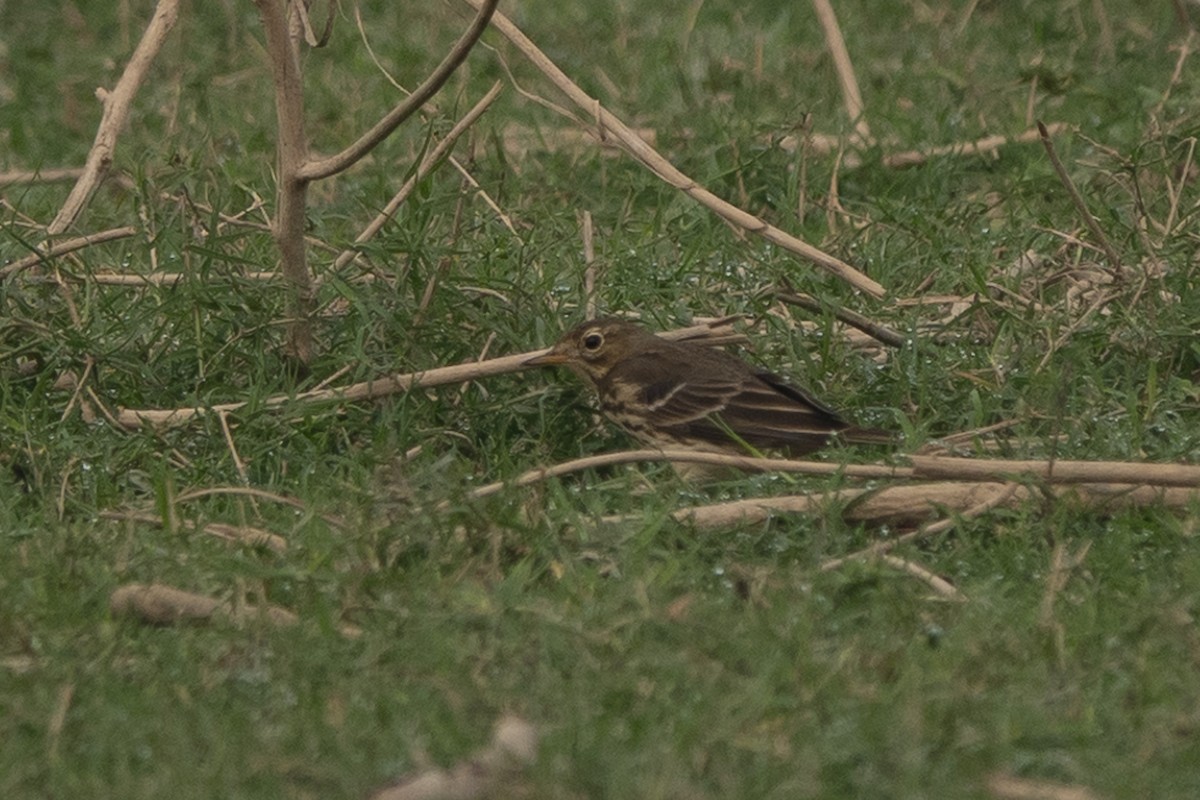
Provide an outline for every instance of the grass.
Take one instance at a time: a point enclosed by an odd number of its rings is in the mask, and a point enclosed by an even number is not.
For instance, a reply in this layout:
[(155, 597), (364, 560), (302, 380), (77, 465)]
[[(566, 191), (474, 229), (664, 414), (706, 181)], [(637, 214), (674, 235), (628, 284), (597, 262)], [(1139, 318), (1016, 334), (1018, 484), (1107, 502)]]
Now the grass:
[[(517, 224), (519, 240), (444, 167), (364, 251), (363, 268), (324, 283), (314, 376), (298, 386), (284, 369), (282, 287), (240, 277), (276, 263), (266, 231), (215, 223), (271, 196), (273, 108), (253, 4), (186, 10), (119, 144), (116, 167), (132, 184), (98, 192), (79, 229), (137, 225), (142, 234), (57, 261), (74, 306), (47, 280), (11, 279), (0, 285), (0, 741), (0, 796), (358, 797), (401, 774), (466, 758), (504, 711), (522, 714), (542, 731), (541, 757), (511, 794), (542, 797), (989, 797), (996, 774), (1084, 787), (1099, 797), (1196, 797), (1200, 568), (1194, 516), (1156, 509), (1092, 515), (1049, 501), (964, 522), (945, 538), (904, 551), (964, 591), (967, 604), (933, 601), (925, 585), (879, 565), (821, 573), (815, 565), (892, 533), (848, 524), (835, 512), (713, 534), (670, 523), (670, 510), (705, 499), (795, 490), (788, 482), (756, 476), (697, 491), (658, 465), (589, 474), (472, 502), (468, 489), (536, 466), (622, 446), (568, 375), (525, 374), (361, 404), (261, 408), (256, 402), (343, 373), (339, 383), (462, 361), (546, 345), (582, 313), (581, 211), (594, 216), (601, 307), (638, 312), (659, 328), (726, 312), (767, 315), (754, 334), (754, 358), (795, 376), (859, 421), (906, 430), (906, 451), (940, 435), (1011, 419), (997, 452), (1014, 456), (1200, 462), (1194, 163), (1187, 160), (1200, 123), (1191, 60), (1170, 87), (1182, 35), (1168, 3), (1122, 10), (1072, 2), (964, 4), (837, 4), (878, 146), (858, 168), (776, 146), (809, 115), (817, 132), (849, 130), (818, 27), (804, 4), (709, 2), (679, 11), (532, 1), (505, 10), (570, 74), (630, 123), (655, 130), (659, 148), (703, 185), (865, 269), (891, 293), (875, 304), (775, 249), (737, 234), (626, 159), (592, 148), (542, 147), (572, 125), (509, 89), (476, 129), (471, 172)], [(82, 164), (100, 113), (92, 90), (115, 81), (152, 7), (144, 1), (101, 8), (1, 7), (0, 170)], [(1089, 239), (1040, 145), (1009, 145), (994, 157), (941, 158), (904, 171), (882, 167), (880, 154), (1024, 130), (1032, 81), (1034, 117), (1077, 127), (1055, 145), (1133, 277), (1087, 318), (1066, 289), (1104, 261), (1062, 234)], [(334, 150), (397, 100), (343, 15), (328, 47), (305, 56), (314, 147)], [(431, 131), (413, 123), (379, 149), (369, 163), (313, 191), (310, 234), (336, 248), (346, 245), (399, 185)], [(148, 627), (107, 612), (110, 591), (126, 581), (160, 581), (222, 598), (247, 594), (296, 610), (302, 624)], [(462, 9), (371, 3), (362, 12), (380, 61), (408, 87), (432, 66), (463, 24)], [(84, 417), (58, 379), (92, 359), (88, 384), (107, 407), (162, 407), (251, 399), (230, 421), (237, 460), (215, 418), (176, 430), (129, 432)], [(825, 315), (807, 335), (764, 292), (783, 281), (912, 333), (912, 343), (877, 363), (848, 344)], [(558, 99), (513, 50), (492, 34), (438, 100), (437, 131), (510, 68), (523, 88)], [(24, 256), (67, 193), (65, 184), (2, 186), (0, 263)], [(286, 553), (236, 546), (169, 524), (172, 512), (186, 521), (255, 525), (287, 537)], [(303, 499), (306, 511), (225, 494), (183, 503), (187, 490), (241, 484), (240, 459), (249, 485)], [(933, 330), (940, 310), (895, 304), (918, 293), (990, 297)], [(179, 285), (136, 289), (97, 285), (96, 272), (182, 271)], [(1053, 552), (1091, 547), (1045, 612)], [(99, 517), (114, 508), (146, 509), (169, 522), (163, 528)], [(1043, 260), (1032, 276), (1008, 270), (1027, 251)], [(994, 293), (995, 283), (1041, 304), (1041, 311)], [(518, 131), (533, 131), (532, 149), (506, 148)], [(835, 168), (842, 214), (827, 214)], [(344, 619), (364, 630), (354, 641), (335, 632)], [(873, 459), (874, 451), (833, 452), (829, 459)], [(602, 524), (611, 513), (640, 515), (640, 522)], [(332, 257), (313, 249), (318, 273)]]

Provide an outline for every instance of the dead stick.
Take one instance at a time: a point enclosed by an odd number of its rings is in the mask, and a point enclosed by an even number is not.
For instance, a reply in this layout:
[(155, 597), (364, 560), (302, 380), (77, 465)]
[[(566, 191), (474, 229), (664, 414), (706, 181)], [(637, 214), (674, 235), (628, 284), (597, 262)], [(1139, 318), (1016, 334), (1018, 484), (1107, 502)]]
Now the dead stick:
[(363, 157), (382, 141), (432, 97), (465, 59), (486, 28), (499, 0), (484, 0), (477, 6), (478, 14), (447, 55), (424, 82), (358, 140), (337, 155), (319, 160), (310, 160), (299, 169), (298, 177), (303, 180), (313, 180), (328, 177), (343, 171)]
[[(1041, 134), (1039, 129), (1034, 128), (1011, 137), (1000, 135), (994, 135), (968, 142), (962, 142), (930, 148), (926, 150), (912, 150), (886, 155), (883, 159), (883, 165), (894, 168), (902, 168), (921, 164), (934, 157), (972, 155), (992, 152), (1009, 143), (1027, 143), (1040, 140)], [(1060, 134), (1071, 127), (1065, 123), (1053, 123), (1045, 126), (1051, 136)]]
[[(651, 147), (630, 128), (572, 81), (503, 14), (495, 12), (491, 23), (506, 37), (585, 113), (596, 118), (603, 135), (612, 133), (630, 153), (664, 181), (703, 205), (736, 227), (754, 233), (832, 273), (855, 287), (876, 297), (882, 297), (885, 293), (883, 286), (848, 264), (836, 258), (718, 197), (678, 169)], [(480, 8), (483, 0), (465, 0), (474, 7)]]
[(1200, 487), (1200, 466), (1190, 465), (1134, 462), (1092, 461), (970, 459), (962, 458), (910, 455), (909, 459), (913, 466), (913, 476), (918, 479), (977, 481), (982, 480), (1008, 480), (1016, 478), (1029, 478), (1046, 481), (1053, 484), (1068, 483), (1118, 483), (1184, 487)]
[(843, 475), (856, 478), (885, 478), (908, 477), (910, 472), (907, 468), (873, 465), (854, 465), (781, 459), (763, 458), (684, 450), (640, 449), (589, 456), (550, 466), (527, 471), (511, 481), (496, 482), (476, 488), (468, 496), (472, 498), (480, 498), (492, 495), (509, 486), (516, 487), (525, 486), (555, 477), (592, 468), (642, 462), (658, 462), (662, 461), (730, 467), (753, 472), (781, 472), (814, 475)]
[(867, 145), (873, 140), (865, 114), (865, 108), (852, 62), (833, 8), (829, 0), (813, 0), (813, 6), (823, 30), (826, 43), (831, 55), (842, 92), (843, 99), (850, 122), (855, 126), (856, 144)]
[(133, 236), (138, 232), (135, 227), (125, 226), (56, 242), (40, 252), (36, 252), (17, 260), (0, 269), (0, 279), (45, 262), (49, 259), (58, 257), (90, 246)]
[(111, 166), (119, 131), (124, 125), (134, 98), (162, 44), (177, 20), (179, 0), (159, 0), (153, 17), (119, 80), (111, 92), (97, 91), (105, 108), (94, 141), (86, 160), (83, 172), (54, 219), (46, 229), (50, 235), (62, 233), (72, 225)]
[(1074, 184), (1058, 156), (1049, 131), (1039, 120), (1037, 124), (1043, 145), (1058, 177), (1066, 189), (1079, 214), (1108, 257), (1111, 269), (1118, 272), (1121, 267), (1121, 261), (1096, 219), (1089, 210), (1084, 199)]
[[(302, 403), (332, 401), (347, 402), (377, 398), (408, 391), (417, 387), (431, 387), (526, 370), (525, 361), (548, 350), (544, 348), (536, 351), (415, 372), (392, 375), (343, 387), (314, 390), (293, 395), (278, 395), (263, 401), (263, 408), (278, 408), (293, 401)], [(187, 407), (172, 409), (121, 409), (116, 417), (123, 428), (136, 429), (145, 425), (170, 426), (185, 424), (204, 414), (236, 411), (246, 406), (248, 401), (239, 401), (204, 407)], [(705, 344), (722, 344), (740, 338), (729, 334), (728, 320), (724, 319), (709, 325), (697, 325), (658, 334), (665, 338), (693, 340)]]
[(825, 304), (808, 294), (788, 292), (776, 292), (775, 297), (783, 302), (801, 307), (816, 313), (822, 313), (828, 309), (839, 320), (859, 330), (886, 345), (894, 347), (903, 347), (906, 343), (906, 337), (896, 330), (872, 320), (864, 315), (845, 308), (829, 304)]

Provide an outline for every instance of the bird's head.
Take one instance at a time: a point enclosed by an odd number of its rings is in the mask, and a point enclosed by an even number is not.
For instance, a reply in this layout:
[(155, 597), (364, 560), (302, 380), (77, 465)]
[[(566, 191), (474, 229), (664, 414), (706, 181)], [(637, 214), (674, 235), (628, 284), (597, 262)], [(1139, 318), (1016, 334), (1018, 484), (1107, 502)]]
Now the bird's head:
[(524, 361), (525, 366), (544, 366), (559, 365), (566, 366), (593, 383), (601, 379), (616, 365), (634, 353), (648, 340), (655, 341), (654, 335), (637, 325), (618, 318), (601, 318), (582, 323), (569, 331), (545, 353)]

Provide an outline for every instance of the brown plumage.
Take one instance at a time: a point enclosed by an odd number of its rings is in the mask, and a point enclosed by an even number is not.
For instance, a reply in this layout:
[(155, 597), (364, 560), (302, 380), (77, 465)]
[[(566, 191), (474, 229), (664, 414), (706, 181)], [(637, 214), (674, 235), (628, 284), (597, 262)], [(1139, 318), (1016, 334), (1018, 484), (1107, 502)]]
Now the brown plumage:
[(528, 360), (527, 365), (566, 365), (596, 389), (604, 414), (639, 440), (659, 448), (673, 447), (743, 455), (759, 450), (781, 450), (791, 455), (801, 455), (825, 446), (834, 438), (853, 443), (884, 443), (894, 441), (889, 432), (855, 427), (806, 391), (765, 370), (758, 369), (724, 351), (693, 342), (668, 341), (631, 322), (609, 317), (584, 322), (565, 334), (547, 353)]

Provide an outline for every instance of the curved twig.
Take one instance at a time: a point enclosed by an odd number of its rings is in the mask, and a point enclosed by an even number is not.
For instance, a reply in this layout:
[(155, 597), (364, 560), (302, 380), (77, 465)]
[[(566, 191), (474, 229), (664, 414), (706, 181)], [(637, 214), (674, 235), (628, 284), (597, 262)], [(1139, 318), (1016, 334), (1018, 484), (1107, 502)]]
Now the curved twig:
[[(661, 179), (738, 228), (757, 235), (778, 246), (813, 263), (872, 296), (881, 297), (886, 293), (882, 285), (845, 262), (770, 224), (764, 220), (722, 199), (685, 174), (655, 150), (622, 121), (576, 84), (503, 14), (495, 12), (491, 23), (585, 113), (594, 119), (603, 136), (611, 133), (627, 151)], [(465, 0), (473, 6), (480, 9), (485, 0)]]
[(111, 92), (97, 91), (105, 109), (82, 173), (57, 215), (47, 228), (48, 234), (62, 233), (72, 225), (111, 166), (118, 133), (126, 121), (132, 102), (154, 59), (178, 17), (179, 0), (159, 0), (153, 17), (119, 80)]
[(444, 59), (421, 85), (355, 142), (336, 155), (321, 159), (311, 159), (300, 168), (296, 176), (302, 180), (314, 180), (328, 177), (344, 170), (362, 158), (414, 113), (440, 89), (466, 57), (486, 28), (500, 0), (482, 0), (475, 18)]
[(35, 252), (9, 264), (0, 269), (0, 280), (53, 258), (97, 244), (133, 236), (138, 232), (135, 227), (125, 226), (59, 241), (47, 246), (45, 250)]

